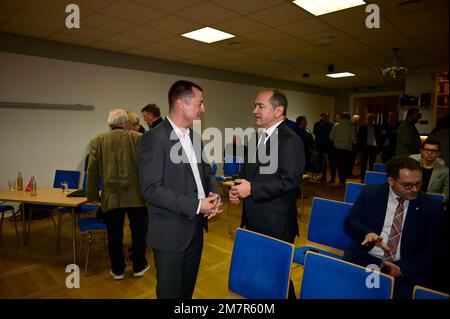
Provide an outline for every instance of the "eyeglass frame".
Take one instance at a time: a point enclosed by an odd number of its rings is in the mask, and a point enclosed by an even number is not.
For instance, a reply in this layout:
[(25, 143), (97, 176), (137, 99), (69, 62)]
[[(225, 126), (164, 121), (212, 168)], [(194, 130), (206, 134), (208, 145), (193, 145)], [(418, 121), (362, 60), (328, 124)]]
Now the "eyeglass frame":
[(422, 148), (421, 150), (427, 153), (436, 154), (439, 152), (441, 151), (438, 149), (432, 149), (426, 148)]
[(408, 191), (413, 189), (414, 186), (418, 191), (419, 189), (419, 192), (422, 188), (422, 182), (414, 184), (409, 184), (405, 185), (401, 183), (396, 179), (393, 178), (393, 180), (403, 187), (405, 190), (409, 190)]

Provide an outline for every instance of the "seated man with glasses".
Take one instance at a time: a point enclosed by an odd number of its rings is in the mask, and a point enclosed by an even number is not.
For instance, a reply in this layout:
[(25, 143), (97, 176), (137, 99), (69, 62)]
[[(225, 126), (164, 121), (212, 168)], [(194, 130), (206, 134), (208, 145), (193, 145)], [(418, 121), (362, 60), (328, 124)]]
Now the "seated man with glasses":
[(449, 168), (444, 165), (439, 157), (441, 148), (441, 145), (439, 141), (429, 137), (422, 143), (419, 156), (413, 155), (409, 156), (415, 159), (420, 163), (422, 170), (422, 183), (421, 187), (424, 192), (435, 193), (444, 195), (446, 204), (448, 202), (449, 194)]
[(443, 203), (426, 194), (420, 192), (422, 183), (420, 164), (414, 159), (407, 157), (393, 157), (387, 164), (388, 182), (383, 184), (366, 185), (345, 219), (344, 224), (344, 230), (352, 240), (344, 255), (344, 260), (364, 266), (374, 265), (395, 278), (394, 291), (394, 298), (404, 299), (411, 298), (414, 285), (430, 286), (430, 278), (433, 259), (435, 255), (443, 216)]

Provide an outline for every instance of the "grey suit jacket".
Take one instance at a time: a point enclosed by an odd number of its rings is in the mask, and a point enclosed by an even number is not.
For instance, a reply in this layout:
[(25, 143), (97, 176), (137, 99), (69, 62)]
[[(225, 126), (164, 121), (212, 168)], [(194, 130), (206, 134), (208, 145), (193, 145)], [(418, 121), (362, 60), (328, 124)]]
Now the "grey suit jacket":
[(432, 193), (437, 193), (445, 195), (445, 200), (447, 203), (449, 196), (449, 168), (445, 166), (435, 163), (433, 169), (430, 179), (428, 187), (427, 192)]
[[(194, 226), (197, 208), (199, 204), (198, 193), (193, 173), (188, 160), (180, 163), (173, 163), (170, 157), (170, 153), (173, 146), (181, 151), (180, 155), (186, 156), (178, 139), (170, 141), (170, 136), (173, 129), (169, 121), (166, 119), (155, 128), (145, 133), (140, 143), (138, 155), (140, 183), (143, 197), (149, 204), (148, 212), (149, 214), (148, 223), (147, 242), (151, 247), (165, 251), (180, 252), (185, 250), (192, 240), (194, 233)], [(206, 196), (211, 192), (216, 192), (216, 184), (215, 179), (211, 172), (210, 165), (202, 160), (198, 165), (201, 180)], [(202, 217), (205, 229), (207, 226), (207, 219)]]

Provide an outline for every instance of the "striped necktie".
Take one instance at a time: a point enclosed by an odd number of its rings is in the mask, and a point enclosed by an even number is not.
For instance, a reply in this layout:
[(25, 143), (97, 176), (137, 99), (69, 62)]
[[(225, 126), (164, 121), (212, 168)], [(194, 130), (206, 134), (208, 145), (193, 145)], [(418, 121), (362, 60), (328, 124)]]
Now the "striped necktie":
[(402, 229), (404, 214), (404, 199), (397, 198), (398, 202), (395, 212), (391, 229), (387, 244), (391, 252), (384, 252), (383, 261), (394, 262), (396, 254), (397, 254), (398, 246), (401, 237)]

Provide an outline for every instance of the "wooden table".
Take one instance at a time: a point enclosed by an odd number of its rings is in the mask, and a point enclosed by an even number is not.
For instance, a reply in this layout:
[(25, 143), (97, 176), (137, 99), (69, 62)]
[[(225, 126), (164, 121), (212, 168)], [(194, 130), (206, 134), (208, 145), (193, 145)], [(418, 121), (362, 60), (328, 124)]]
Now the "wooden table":
[[(75, 208), (84, 204), (88, 201), (86, 197), (67, 197), (60, 188), (46, 188), (42, 187), (37, 189), (37, 196), (31, 196), (30, 192), (20, 191), (0, 191), (0, 201), (15, 202), (30, 204), (37, 204), (68, 207), (71, 207), (72, 217), (72, 231), (73, 253), (73, 261), (76, 265), (76, 219)], [(22, 222), (24, 235), (24, 239), (26, 240), (25, 219), (24, 213), (22, 211)], [(29, 216), (29, 223), (31, 220), (31, 216)]]

